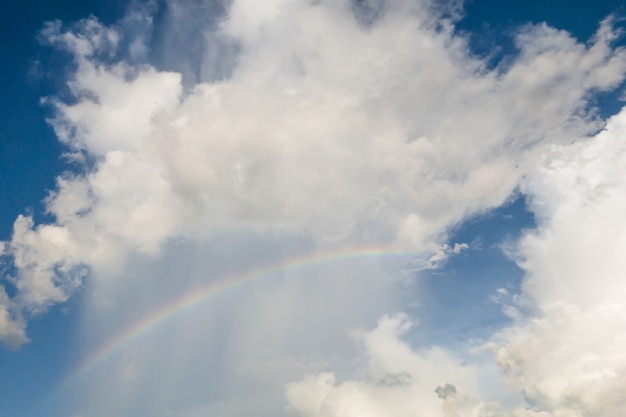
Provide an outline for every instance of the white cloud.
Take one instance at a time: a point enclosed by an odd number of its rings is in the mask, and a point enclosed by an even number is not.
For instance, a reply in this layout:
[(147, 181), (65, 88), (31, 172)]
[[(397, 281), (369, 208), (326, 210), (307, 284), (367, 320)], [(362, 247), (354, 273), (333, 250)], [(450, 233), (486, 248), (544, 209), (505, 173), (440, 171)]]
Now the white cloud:
[[(626, 110), (611, 118), (604, 130), (588, 141), (556, 147), (539, 162), (539, 168), (524, 181), (523, 191), (529, 196), (531, 208), (538, 217), (538, 228), (527, 233), (520, 241), (515, 251), (519, 264), (526, 272), (521, 294), (512, 297), (515, 325), (498, 332), (484, 347), (494, 353), (496, 362), (503, 372), (505, 386), (523, 396), (524, 404), (502, 404), (503, 392), (496, 393), (497, 380), (488, 383), (486, 389), (465, 391), (473, 394), (471, 406), (465, 410), (437, 409), (432, 399), (423, 401), (415, 392), (407, 391), (392, 398), (382, 396), (368, 378), (352, 379), (339, 383), (328, 373), (308, 377), (287, 387), (287, 396), (293, 409), (301, 416), (403, 415), (403, 405), (416, 403), (426, 411), (427, 415), (446, 415), (505, 417), (580, 417), (584, 416), (615, 417), (622, 415), (626, 403), (623, 393), (626, 388), (626, 324), (625, 320), (626, 290), (622, 273), (626, 268), (623, 254), (626, 249), (622, 220), (626, 207), (626, 147), (622, 139), (626, 130)], [(385, 348), (376, 351), (366, 342), (366, 351), (372, 357), (369, 372), (389, 363), (410, 368), (413, 356), (421, 357), (405, 344), (396, 340), (396, 349)], [(431, 381), (441, 394), (452, 391), (438, 381)], [(507, 290), (499, 289), (495, 302), (510, 297)], [(450, 374), (445, 381), (456, 387), (459, 376)], [(486, 363), (480, 363), (473, 372), (485, 372)], [(370, 334), (382, 334), (383, 325)], [(396, 328), (400, 330), (402, 321), (395, 321)], [(454, 364), (454, 356), (446, 361)], [(458, 372), (463, 369), (457, 361)]]
[[(376, 329), (361, 336), (368, 359), (364, 379), (338, 382), (332, 373), (321, 373), (291, 384), (285, 390), (290, 409), (299, 415), (308, 417), (397, 416), (443, 416), (447, 417), (473, 415), (483, 406), (475, 397), (478, 372), (475, 367), (462, 365), (455, 357), (441, 348), (431, 348), (419, 353), (414, 351), (400, 338), (411, 326), (405, 315), (383, 317), (379, 322)], [(450, 392), (454, 386), (454, 393), (448, 392), (442, 398), (440, 385), (444, 385)]]
[[(442, 347), (415, 351), (401, 338), (411, 325), (405, 316), (384, 316), (374, 331), (359, 335), (368, 359), (365, 375), (318, 372), (305, 378), (309, 365), (298, 366), (298, 355), (319, 354), (311, 362), (335, 365), (353, 354), (342, 338), (348, 328), (365, 326), (398, 303), (393, 282), (382, 269), (361, 267), (288, 274), (276, 283), (229, 303), (213, 306), (166, 335), (158, 332), (118, 367), (102, 370), (93, 386), (91, 415), (123, 415), (146, 395), (159, 399), (151, 407), (184, 416), (211, 411), (236, 416), (234, 397), (259, 398), (295, 375), (301, 380), (288, 386), (287, 397), (292, 411), (306, 417), (408, 415), (477, 416), (615, 417), (623, 403), (626, 362), (622, 320), (625, 290), (621, 277), (625, 241), (620, 218), (626, 207), (623, 137), (626, 115), (615, 116), (603, 132), (590, 139), (603, 125), (586, 106), (596, 91), (616, 88), (626, 73), (626, 51), (610, 46), (615, 35), (608, 18), (587, 46), (567, 34), (544, 25), (523, 27), (515, 38), (520, 53), (494, 70), (469, 53), (466, 39), (458, 35), (434, 3), (424, 1), (374, 2), (372, 15), (356, 17), (349, 1), (278, 0), (264, 3), (236, 0), (229, 4), (224, 16), (199, 29), (200, 58), (185, 61), (194, 77), (135, 63), (148, 55), (145, 34), (125, 44), (124, 24), (110, 29), (89, 18), (71, 30), (50, 23), (41, 36), (75, 55), (76, 72), (68, 81), (73, 101), (48, 100), (57, 108), (51, 125), (85, 170), (62, 176), (45, 203), (56, 222), (36, 226), (28, 215), (17, 218), (12, 239), (4, 245), (3, 255), (13, 258), (15, 298), (0, 291), (0, 339), (15, 347), (26, 341), (24, 315), (41, 313), (53, 304), (65, 301), (91, 270), (86, 323), (100, 322), (89, 333), (113, 334), (120, 322), (159, 307), (170, 295), (271, 260), (301, 238), (309, 250), (378, 244), (414, 252), (425, 267), (435, 267), (468, 245), (448, 242), (448, 231), (469, 216), (500, 206), (520, 185), (538, 219), (538, 229), (524, 237), (514, 252), (528, 275), (518, 297), (534, 307), (533, 316), (509, 309), (517, 324), (497, 334), (490, 344), (512, 387), (525, 395), (528, 406), (483, 403), (481, 397), (498, 402), (502, 393), (486, 393), (476, 383), (486, 368), (468, 365)], [(253, 383), (237, 372), (277, 368), (272, 384)], [(206, 400), (207, 373), (218, 365), (222, 396)], [(102, 414), (106, 404), (120, 395), (120, 374), (127, 392), (110, 414)], [(176, 36), (188, 39), (184, 14), (177, 15)], [(217, 67), (214, 50), (222, 51), (232, 68)], [(127, 62), (118, 51), (126, 44), (131, 50)], [(179, 13), (181, 4), (171, 0), (168, 11)], [(276, 410), (275, 398), (268, 396), (268, 410)], [(183, 48), (169, 57), (191, 54)]]
[(518, 250), (519, 264), (528, 272), (523, 286), (524, 296), (535, 306), (536, 316), (526, 323), (506, 330), (496, 337), (497, 358), (512, 385), (523, 391), (531, 402), (551, 415), (590, 415), (602, 417), (620, 416), (626, 404), (623, 393), (626, 388), (626, 337), (624, 315), (626, 304), (626, 287), (624, 280), (626, 241), (622, 219), (626, 206), (626, 149), (623, 140), (626, 129), (626, 111), (622, 112), (610, 120), (605, 130), (589, 141), (555, 149), (543, 162), (541, 169), (529, 177), (523, 188), (531, 197), (531, 207), (539, 216), (539, 227), (521, 240)]
[(8, 296), (3, 288), (0, 288), (0, 338), (9, 348), (16, 348), (29, 341), (25, 331), (25, 321), (20, 317), (17, 318), (13, 317), (12, 304)]
[(17, 300), (22, 306), (35, 313), (41, 312), (54, 303), (66, 301), (69, 293), (79, 285), (81, 278), (85, 276), (86, 270), (81, 264), (82, 260), (76, 257), (75, 253), (79, 251), (68, 230), (60, 225), (40, 225), (35, 227), (30, 217), (19, 216), (14, 223), (13, 237), (7, 246), (7, 253), (13, 256), (13, 264), (18, 272), (17, 276), (13, 278), (15, 287), (18, 289)]
[(105, 28), (92, 17), (71, 30), (64, 30), (58, 22), (47, 26), (42, 37), (75, 54), (77, 70), (68, 84), (77, 101), (68, 104), (54, 100), (58, 115), (51, 121), (63, 143), (97, 161), (87, 174), (65, 177), (47, 201), (49, 212), (58, 218), (56, 224), (31, 226), (29, 218), (19, 218), (8, 253), (16, 257), (18, 287), (25, 306), (36, 311), (67, 298), (81, 274), (64, 274), (84, 264), (93, 268), (116, 268), (131, 251), (155, 254), (169, 237), (211, 238), (217, 230), (241, 228), (312, 234), (319, 245), (388, 244), (426, 254), (441, 253), (448, 229), (469, 215), (498, 206), (506, 199), (546, 144), (570, 142), (599, 128), (599, 123), (584, 113), (589, 92), (614, 87), (623, 77), (626, 53), (611, 49), (612, 31), (607, 20), (589, 47), (576, 42), (571, 36), (543, 25), (526, 27), (517, 38), (521, 53), (508, 67), (489, 72), (480, 60), (469, 56), (466, 43), (427, 1), (388, 3), (373, 24), (364, 26), (355, 18), (349, 2), (278, 1), (261, 5), (235, 0), (214, 32), (238, 46), (240, 52), (230, 78), (211, 83), (199, 83), (183, 97), (180, 75), (126, 63), (106, 64), (123, 37), (122, 28)]

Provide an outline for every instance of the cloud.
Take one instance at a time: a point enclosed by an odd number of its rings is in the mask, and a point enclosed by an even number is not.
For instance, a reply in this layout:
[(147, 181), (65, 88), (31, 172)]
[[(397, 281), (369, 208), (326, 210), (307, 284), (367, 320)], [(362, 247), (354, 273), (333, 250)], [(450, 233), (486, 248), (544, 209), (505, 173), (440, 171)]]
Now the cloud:
[[(385, 396), (380, 392), (395, 384), (371, 384), (372, 377), (387, 363), (398, 366), (389, 370), (393, 375), (403, 366), (408, 367), (425, 354), (413, 350), (397, 337), (409, 329), (405, 317), (383, 319), (368, 336), (378, 335), (379, 344), (364, 343), (370, 362), (366, 375), (337, 382), (332, 372), (312, 375), (287, 387), (287, 398), (293, 410), (301, 416), (400, 415), (419, 415), (423, 408), (425, 415), (512, 417), (574, 417), (585, 416), (616, 417), (622, 415), (625, 404), (623, 394), (626, 384), (625, 329), (624, 314), (626, 294), (621, 272), (624, 268), (624, 235), (621, 225), (626, 202), (625, 146), (622, 139), (626, 130), (626, 110), (608, 120), (606, 128), (590, 140), (553, 147), (538, 163), (538, 168), (524, 180), (523, 191), (529, 197), (530, 207), (537, 216), (538, 227), (522, 237), (512, 253), (526, 273), (521, 293), (513, 296), (508, 307), (515, 310), (515, 324), (496, 333), (483, 348), (493, 352), (495, 361), (502, 371), (506, 387), (519, 393), (523, 400), (504, 405), (501, 393), (496, 394), (493, 389), (497, 379), (480, 388), (469, 386), (459, 389), (457, 383), (463, 377), (453, 372), (445, 376), (446, 384), (433, 390), (443, 402), (441, 410), (409, 389), (401, 394)], [(457, 354), (448, 353), (447, 364), (457, 364), (456, 372), (472, 370), (475, 374), (471, 382), (484, 381), (488, 365), (475, 357), (464, 358), (477, 365), (463, 367)], [(457, 407), (457, 394), (469, 394), (463, 409)], [(430, 375), (427, 370), (415, 368), (419, 372), (402, 371), (403, 375)], [(403, 404), (419, 407), (419, 411), (404, 412)], [(508, 290), (499, 290), (499, 297), (508, 298)], [(393, 342), (397, 349), (382, 348)], [(441, 370), (443, 365), (436, 364), (434, 369)]]
[(444, 400), (443, 408), (445, 417), (460, 417), (457, 409), (456, 402), (457, 391), (455, 386), (451, 384), (447, 383), (444, 387), (438, 386), (435, 392), (439, 398)]
[[(578, 43), (567, 33), (542, 25), (524, 27), (516, 37), (519, 54), (506, 65), (489, 71), (484, 61), (470, 55), (466, 39), (455, 34), (450, 11), (428, 1), (372, 2), (375, 12), (364, 25), (361, 9), (348, 2), (275, 1), (259, 3), (241, 0), (230, 3), (218, 18), (184, 33), (184, 3), (168, 1), (168, 33), (198, 39), (191, 51), (182, 48), (180, 54), (205, 50), (201, 60), (189, 60), (187, 75), (165, 71), (138, 61), (148, 56), (150, 15), (142, 20), (142, 36), (126, 33), (128, 25), (105, 27), (92, 17), (68, 29), (57, 22), (47, 25), (41, 35), (47, 42), (73, 54), (76, 68), (68, 83), (73, 100), (49, 99), (57, 111), (50, 122), (75, 159), (86, 163), (84, 173), (61, 176), (46, 202), (55, 223), (35, 226), (29, 217), (19, 217), (6, 254), (14, 258), (19, 308), (36, 313), (68, 298), (89, 270), (115, 272), (130, 253), (156, 255), (170, 239), (207, 240), (226, 230), (243, 230), (312, 236), (316, 246), (387, 245), (409, 250), (427, 259), (440, 253), (445, 258), (448, 230), (468, 216), (501, 205), (549, 145), (568, 143), (598, 130), (602, 125), (587, 108), (590, 93), (615, 87), (623, 80), (626, 52), (610, 47), (615, 36), (608, 19), (588, 46)], [(216, 68), (215, 51), (225, 51), (228, 71)], [(184, 87), (183, 77), (196, 83)], [(124, 42), (126, 35), (140, 43)], [(163, 39), (153, 47), (169, 45)]]
[(0, 288), (0, 339), (10, 348), (16, 348), (29, 341), (29, 340), (25, 333), (25, 321), (20, 317), (15, 318), (12, 311), (13, 310), (11, 301), (3, 288)]
[(519, 243), (517, 255), (519, 264), (527, 271), (522, 293), (535, 310), (535, 314), (520, 321), (519, 325), (505, 330), (495, 337), (496, 356), (511, 385), (523, 391), (532, 404), (551, 415), (570, 415), (619, 416), (626, 405), (622, 394), (626, 388), (626, 369), (624, 319), (626, 296), (622, 273), (625, 267), (623, 254), (626, 247), (621, 219), (626, 208), (626, 177), (625, 164), (626, 150), (622, 139), (626, 130), (626, 112), (622, 111), (607, 122), (606, 128), (590, 141), (555, 148), (542, 161), (540, 170), (530, 176), (523, 187), (530, 197), (531, 207), (538, 216), (538, 229), (528, 233)]
[[(498, 377), (488, 373), (488, 365), (478, 357), (462, 356), (468, 352), (448, 353), (448, 364), (456, 363), (458, 373), (442, 374), (447, 382), (433, 390), (444, 403), (438, 410), (433, 401), (422, 397), (409, 389), (395, 396), (384, 396), (381, 392), (394, 384), (372, 384), (370, 375), (387, 363), (397, 365), (390, 372), (398, 372), (400, 366), (410, 367), (414, 360), (424, 355), (396, 337), (409, 329), (405, 318), (385, 319), (367, 336), (382, 335), (379, 345), (365, 344), (365, 351), (371, 359), (366, 375), (337, 382), (332, 372), (312, 375), (287, 387), (287, 398), (293, 410), (301, 416), (402, 415), (419, 415), (423, 408), (425, 415), (498, 417), (574, 417), (585, 416), (616, 417), (621, 415), (626, 405), (623, 394), (626, 388), (625, 321), (626, 291), (623, 280), (625, 242), (621, 218), (626, 208), (626, 160), (626, 149), (623, 139), (626, 128), (626, 110), (608, 120), (605, 129), (589, 140), (567, 145), (553, 146), (538, 163), (538, 168), (523, 181), (522, 191), (528, 196), (530, 208), (537, 216), (538, 228), (527, 232), (510, 252), (526, 273), (520, 294), (511, 297), (508, 290), (498, 289), (497, 303), (508, 298), (506, 309), (515, 310), (513, 325), (497, 332), (486, 345), (473, 353), (491, 351), (504, 376), (504, 387), (520, 394), (520, 400), (503, 403), (503, 392), (497, 393)], [(475, 372), (473, 382), (490, 380), (481, 387), (464, 386), (463, 391), (457, 387), (463, 371)], [(457, 407), (457, 398), (461, 393), (468, 394), (464, 409)], [(372, 346), (386, 346), (393, 341), (397, 349), (374, 349)], [(419, 407), (419, 411), (404, 412), (403, 404)], [(407, 375), (430, 375), (427, 370), (420, 369)], [(475, 366), (461, 366), (459, 354)]]
[[(2, 246), (12, 291), (0, 290), (0, 339), (13, 348), (27, 342), (26, 319), (68, 299), (81, 286), (87, 285), (85, 319), (89, 340), (106, 340), (122, 330), (119, 325), (158, 309), (174, 294), (181, 295), (207, 282), (305, 252), (357, 246), (383, 246), (415, 253), (417, 269), (436, 267), (468, 245), (449, 241), (449, 231), (468, 217), (500, 206), (518, 187), (526, 197), (539, 225), (509, 251), (526, 273), (522, 288), (504, 308), (515, 324), (496, 333), (487, 345), (507, 382), (524, 400), (506, 403), (501, 392), (488, 392), (477, 382), (492, 369), (486, 364), (443, 347), (412, 348), (406, 337), (413, 324), (406, 315), (383, 316), (373, 331), (356, 333), (364, 356), (356, 359), (344, 336), (348, 329), (365, 326), (401, 304), (392, 274), (380, 264), (351, 265), (285, 273), (263, 287), (214, 303), (130, 346), (118, 366), (97, 370), (83, 388), (86, 415), (126, 415), (148, 397), (157, 399), (142, 409), (148, 416), (166, 410), (175, 415), (238, 415), (240, 398), (252, 398), (259, 415), (277, 415), (283, 383), (291, 412), (307, 417), (412, 415), (535, 417), (616, 417), (623, 408), (626, 377), (623, 276), (625, 243), (621, 219), (626, 208), (626, 153), (621, 139), (626, 131), (626, 112), (613, 117), (606, 126), (588, 105), (595, 93), (617, 88), (626, 73), (626, 51), (611, 46), (617, 34), (607, 18), (587, 45), (543, 23), (516, 30), (517, 54), (493, 69), (469, 52), (467, 40), (453, 30), (459, 7), (443, 8), (430, 1), (367, 2), (274, 0), (265, 2), (237, 0), (220, 7), (201, 2), (192, 14), (188, 2), (171, 0), (161, 21), (152, 17), (150, 7), (134, 9), (124, 21), (108, 28), (91, 17), (68, 29), (56, 21), (43, 28), (42, 40), (72, 54), (75, 70), (67, 81), (72, 99), (48, 98), (55, 111), (50, 123), (77, 165), (76, 172), (62, 175), (45, 202), (53, 223), (35, 225), (31, 216), (18, 216), (11, 239)], [(141, 30), (132, 31), (130, 22), (141, 22)]]
[(444, 399), (456, 396), (457, 391), (455, 386), (451, 384), (447, 384), (443, 387), (439, 386), (435, 390), (439, 398)]
[[(362, 334), (360, 338), (367, 356), (367, 365), (361, 380), (347, 380), (339, 382), (333, 373), (320, 373), (288, 385), (286, 389), (286, 397), (291, 411), (305, 417), (397, 416), (425, 416), (442, 415), (447, 416), (472, 415), (483, 406), (475, 396), (478, 371), (475, 367), (464, 365), (450, 353), (440, 348), (432, 348), (419, 352), (414, 351), (401, 338), (412, 326), (406, 315), (384, 316), (373, 331)], [(454, 380), (456, 385), (446, 384), (443, 389), (437, 384), (443, 380)], [(401, 383), (387, 383), (390, 378)]]
[(273, 274), (241, 283), (207, 297), (205, 301), (161, 321), (139, 337), (120, 341), (120, 336), (146, 319), (161, 313), (177, 299), (190, 296), (210, 283), (219, 283), (272, 263), (310, 253), (311, 242), (305, 238), (287, 239), (283, 236), (260, 236), (247, 232), (237, 237), (230, 234), (203, 244), (188, 241), (167, 243), (162, 249), (159, 257), (132, 255), (116, 277), (96, 276), (88, 281), (83, 290), (80, 333), (85, 348), (77, 357), (90, 357), (104, 346), (117, 345), (111, 354), (73, 379), (57, 400), (90, 417), (127, 415), (132, 412), (140, 417), (165, 414), (166, 410), (177, 416), (216, 415), (246, 415), (255, 410), (257, 415), (280, 416), (284, 409), (283, 386), (291, 381), (324, 369), (351, 369), (354, 364), (354, 346), (348, 335), (355, 326), (367, 327), (396, 304), (399, 295), (396, 286), (397, 261), (383, 258), (346, 259), (277, 271)]

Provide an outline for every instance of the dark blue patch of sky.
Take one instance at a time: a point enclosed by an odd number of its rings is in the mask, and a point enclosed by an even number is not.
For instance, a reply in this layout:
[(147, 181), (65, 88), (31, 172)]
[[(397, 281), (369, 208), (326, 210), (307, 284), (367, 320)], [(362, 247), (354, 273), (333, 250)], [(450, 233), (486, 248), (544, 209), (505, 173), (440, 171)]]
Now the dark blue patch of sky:
[[(515, 31), (528, 24), (546, 23), (554, 28), (567, 31), (582, 43), (588, 44), (598, 29), (601, 21), (610, 16), (615, 16), (614, 26), (621, 30), (626, 30), (626, 3), (622, 0), (590, 1), (586, 0), (556, 1), (534, 0), (506, 1), (496, 0), (468, 0), (465, 5), (465, 15), (456, 25), (457, 33), (469, 36), (469, 46), (472, 53), (487, 60), (489, 68), (495, 68), (516, 54), (514, 39)], [(614, 91), (603, 93), (591, 98), (590, 106), (596, 108), (603, 119), (619, 112), (624, 103), (621, 99), (624, 95), (625, 83)], [(626, 35), (615, 41), (615, 46), (626, 46)]]

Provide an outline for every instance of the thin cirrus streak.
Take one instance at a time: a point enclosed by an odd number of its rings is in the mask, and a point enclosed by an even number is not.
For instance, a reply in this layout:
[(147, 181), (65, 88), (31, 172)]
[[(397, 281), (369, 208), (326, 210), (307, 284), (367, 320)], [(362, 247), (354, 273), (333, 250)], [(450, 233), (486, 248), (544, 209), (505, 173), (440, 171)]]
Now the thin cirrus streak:
[(190, 293), (180, 297), (164, 307), (150, 313), (117, 335), (94, 352), (86, 357), (74, 371), (70, 373), (58, 387), (57, 392), (61, 391), (70, 387), (131, 341), (138, 339), (169, 319), (202, 303), (218, 295), (247, 283), (273, 275), (277, 273), (323, 264), (354, 259), (361, 259), (381, 257), (413, 258), (417, 254), (386, 247), (358, 247), (360, 248), (342, 249), (338, 251), (309, 254), (305, 256), (285, 260), (258, 268), (253, 269), (239, 275), (234, 275), (222, 280), (215, 281)]

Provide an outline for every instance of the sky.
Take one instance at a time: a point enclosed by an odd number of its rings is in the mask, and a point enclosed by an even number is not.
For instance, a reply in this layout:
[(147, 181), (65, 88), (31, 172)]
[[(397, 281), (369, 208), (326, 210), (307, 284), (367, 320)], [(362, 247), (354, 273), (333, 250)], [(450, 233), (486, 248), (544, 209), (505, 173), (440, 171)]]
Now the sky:
[(621, 1), (369, 0), (192, 0), (44, 2), (7, 0), (0, 15), (3, 87), (0, 93), (0, 417), (242, 416), (277, 417), (622, 417), (626, 404), (626, 310), (624, 212), (626, 208), (626, 11)]

